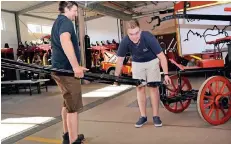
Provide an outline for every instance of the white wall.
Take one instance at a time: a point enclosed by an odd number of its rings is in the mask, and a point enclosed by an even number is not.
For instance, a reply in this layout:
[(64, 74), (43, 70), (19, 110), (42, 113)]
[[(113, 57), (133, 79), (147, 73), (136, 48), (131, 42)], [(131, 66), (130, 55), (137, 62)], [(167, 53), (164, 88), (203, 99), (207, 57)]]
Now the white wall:
[(5, 29), (1, 30), (1, 48), (4, 48), (5, 43), (8, 43), (9, 45), (9, 47), (14, 48), (16, 50), (18, 46), (17, 38), (17, 34), (15, 20), (15, 16), (14, 14), (1, 11), (1, 17), (3, 24), (3, 28)]
[[(88, 34), (90, 38), (91, 42), (92, 43), (96, 43), (96, 41), (104, 41), (108, 40), (112, 41), (114, 39), (117, 41), (115, 42), (119, 42), (120, 36), (120, 32), (119, 30), (119, 35), (118, 37), (118, 32), (117, 19), (112, 17), (106, 16), (100, 18), (92, 20), (86, 22), (86, 30), (87, 28), (86, 34)], [(120, 26), (119, 29), (120, 31)]]
[[(9, 46), (15, 49), (19, 48), (18, 47), (17, 35), (15, 19), (15, 15), (11, 13), (5, 12), (1, 12), (1, 18), (3, 22), (3, 26), (4, 30), (1, 30), (1, 47), (4, 47), (4, 44), (8, 42)], [(28, 23), (35, 24), (47, 25), (52, 26), (52, 25), (54, 21), (47, 20), (43, 19), (34, 18), (34, 17), (23, 16), (19, 16), (19, 22), (20, 28), (21, 40), (23, 43), (23, 45), (25, 41), (30, 41), (38, 39), (47, 34), (45, 34), (29, 33), (28, 30), (27, 25)]]
[[(180, 36), (180, 40), (182, 55), (201, 53), (204, 51), (208, 50), (212, 50), (214, 49), (214, 45), (210, 44), (206, 44), (206, 42), (211, 41), (213, 41), (219, 38), (224, 38), (226, 35), (231, 36), (231, 29), (230, 22), (228, 21), (224, 21), (206, 20), (202, 20), (188, 21), (184, 19), (179, 19), (179, 24), (180, 30), (179, 28)], [(222, 15), (230, 15), (230, 13), (224, 11), (225, 6), (226, 7), (231, 7), (230, 3), (226, 4), (221, 4), (213, 6), (207, 7), (205, 7), (200, 9), (190, 10), (186, 12), (189, 14), (196, 14), (215, 15), (219, 14)], [(220, 44), (221, 48), (223, 46), (224, 49), (227, 48), (227, 45)], [(216, 25), (218, 27), (213, 27)]]
[(19, 16), (19, 21), (20, 29), (21, 39), (23, 43), (26, 41), (30, 41), (38, 39), (39, 39), (43, 36), (48, 34), (29, 33), (28, 30), (27, 25), (28, 23), (31, 24), (45, 25), (52, 26), (54, 21), (43, 19), (36, 18), (27, 16)]
[[(117, 22), (117, 19), (112, 17), (105, 16), (97, 19), (91, 20), (86, 22), (87, 34), (90, 36), (91, 42), (95, 43), (97, 41), (104, 41), (108, 40), (112, 41), (112, 39), (115, 39), (118, 43), (121, 39), (120, 24), (118, 29)], [(5, 22), (6, 30), (2, 31), (1, 32), (2, 36), (1, 41), (1, 46), (3, 47), (5, 42), (9, 43), (10, 47), (17, 49), (18, 45), (17, 38), (16, 26), (15, 22), (15, 18), (14, 14), (2, 12), (2, 18), (3, 18)], [(50, 25), (52, 26), (54, 21), (25, 16), (19, 16), (19, 22), (20, 28), (21, 40), (24, 44), (25, 41), (30, 41), (35, 40), (40, 38), (45, 34), (37, 34), (33, 33), (33, 34), (28, 32), (27, 24), (29, 23), (33, 24)], [(118, 36), (118, 31), (119, 29), (119, 34)]]

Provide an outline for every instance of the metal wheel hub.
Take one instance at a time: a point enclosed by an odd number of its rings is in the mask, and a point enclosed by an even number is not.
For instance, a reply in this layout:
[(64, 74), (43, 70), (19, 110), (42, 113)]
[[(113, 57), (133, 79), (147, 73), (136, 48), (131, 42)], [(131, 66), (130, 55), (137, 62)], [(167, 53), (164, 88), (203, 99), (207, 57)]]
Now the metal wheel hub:
[(221, 97), (219, 100), (219, 106), (224, 108), (228, 108), (229, 101), (227, 97)]

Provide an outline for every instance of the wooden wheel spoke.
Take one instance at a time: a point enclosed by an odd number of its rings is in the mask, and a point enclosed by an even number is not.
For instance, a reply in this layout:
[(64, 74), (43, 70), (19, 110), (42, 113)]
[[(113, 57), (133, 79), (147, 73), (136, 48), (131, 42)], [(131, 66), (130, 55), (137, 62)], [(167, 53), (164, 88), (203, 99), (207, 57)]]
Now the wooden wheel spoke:
[(174, 89), (172, 89), (168, 87), (167, 89), (171, 92), (173, 92), (173, 93), (177, 90), (173, 88)]
[(208, 96), (204, 95), (204, 98), (206, 98), (210, 100), (213, 100), (213, 97), (212, 96)]
[(174, 90), (176, 90), (176, 87), (172, 79), (171, 80), (171, 85), (172, 85)]
[(226, 115), (226, 113), (224, 109), (223, 108), (222, 106), (220, 109), (224, 116)]
[(183, 109), (184, 106), (181, 100), (180, 103)]
[(218, 82), (220, 81), (216, 81), (215, 89), (216, 95), (219, 91), (219, 86)]
[(216, 109), (216, 120), (219, 120), (219, 109)]
[(212, 102), (209, 103), (204, 105), (204, 107), (205, 109), (209, 107), (214, 103)]
[(175, 94), (174, 93), (170, 93), (170, 97), (174, 97)]
[(177, 106), (178, 102), (174, 103), (174, 110), (177, 110)]
[(231, 92), (226, 92), (228, 93), (223, 93), (222, 96), (231, 96)]
[(223, 93), (224, 89), (226, 85), (224, 82), (223, 84), (219, 92), (219, 93)]
[(211, 117), (212, 114), (214, 110), (214, 109), (213, 105), (209, 112), (208, 116)]
[(182, 85), (181, 83), (181, 88), (183, 88), (186, 84), (185, 80)]
[(211, 89), (211, 85), (208, 87), (210, 92), (213, 97), (215, 94), (212, 88)]

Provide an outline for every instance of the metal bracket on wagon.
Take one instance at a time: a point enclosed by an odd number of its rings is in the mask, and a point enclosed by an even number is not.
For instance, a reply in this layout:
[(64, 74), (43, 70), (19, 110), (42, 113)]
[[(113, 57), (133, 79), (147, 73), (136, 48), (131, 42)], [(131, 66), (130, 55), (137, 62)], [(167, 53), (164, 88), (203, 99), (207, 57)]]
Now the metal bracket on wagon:
[(154, 30), (156, 26), (160, 26), (160, 23), (165, 21), (178, 18), (179, 19), (196, 20), (194, 19), (201, 20), (209, 20), (224, 21), (231, 21), (231, 16), (229, 15), (208, 15), (192, 14), (176, 14), (174, 15), (166, 16), (162, 18), (161, 18), (158, 16), (156, 16), (152, 17), (150, 22), (146, 22), (150, 24), (153, 22), (153, 21), (157, 19), (158, 20), (157, 25), (156, 23), (153, 27)]
[(148, 82), (147, 85), (149, 87), (156, 87), (160, 86), (164, 84), (163, 82)]

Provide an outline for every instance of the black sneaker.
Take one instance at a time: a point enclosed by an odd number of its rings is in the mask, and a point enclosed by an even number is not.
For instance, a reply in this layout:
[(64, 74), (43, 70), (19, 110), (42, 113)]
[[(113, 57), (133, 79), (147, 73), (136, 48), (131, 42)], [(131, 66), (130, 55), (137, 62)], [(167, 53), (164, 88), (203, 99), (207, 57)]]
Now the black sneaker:
[(162, 120), (161, 122), (160, 117), (156, 116), (153, 117), (153, 122), (156, 127), (161, 127), (162, 125)]
[(79, 134), (78, 137), (79, 140), (83, 141), (85, 139), (83, 134)]
[(147, 117), (140, 117), (138, 121), (135, 125), (136, 128), (140, 128), (141, 127), (146, 123), (147, 123)]
[(63, 139), (62, 144), (69, 144), (69, 137), (68, 133), (64, 133), (66, 134), (63, 134)]
[[(68, 133), (65, 133), (63, 136), (63, 140), (62, 144), (69, 144), (70, 142), (69, 141), (69, 137)], [(83, 141), (85, 139), (83, 134), (79, 134), (78, 136), (78, 140)]]
[(83, 140), (77, 139), (76, 141), (71, 144), (83, 144)]

